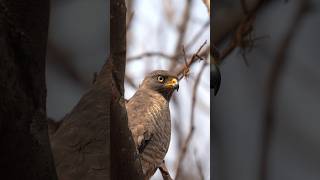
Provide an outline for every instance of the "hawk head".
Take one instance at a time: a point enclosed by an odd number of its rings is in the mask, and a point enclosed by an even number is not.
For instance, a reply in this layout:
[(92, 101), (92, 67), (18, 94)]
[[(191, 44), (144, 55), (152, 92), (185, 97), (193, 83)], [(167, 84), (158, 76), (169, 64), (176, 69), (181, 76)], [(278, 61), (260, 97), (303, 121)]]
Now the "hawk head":
[(157, 70), (148, 74), (144, 79), (140, 87), (140, 88), (144, 88), (152, 90), (158, 92), (164, 96), (169, 101), (174, 91), (179, 89), (179, 84), (177, 76), (174, 75), (169, 73), (168, 71), (162, 70)]

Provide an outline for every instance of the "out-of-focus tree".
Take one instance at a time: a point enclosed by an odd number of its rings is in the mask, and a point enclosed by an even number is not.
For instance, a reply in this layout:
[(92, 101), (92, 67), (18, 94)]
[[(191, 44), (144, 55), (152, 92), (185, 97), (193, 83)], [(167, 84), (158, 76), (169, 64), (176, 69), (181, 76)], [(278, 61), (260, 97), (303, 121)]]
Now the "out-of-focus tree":
[(49, 0), (37, 1), (28, 0), (24, 1), (9, 0), (11, 1), (0, 0), (0, 5), (0, 106), (0, 157), (1, 179), (11, 179), (16, 180), (21, 179), (46, 180), (55, 180), (57, 179), (47, 131), (46, 116), (46, 94), (45, 71), (45, 61), (49, 19)]

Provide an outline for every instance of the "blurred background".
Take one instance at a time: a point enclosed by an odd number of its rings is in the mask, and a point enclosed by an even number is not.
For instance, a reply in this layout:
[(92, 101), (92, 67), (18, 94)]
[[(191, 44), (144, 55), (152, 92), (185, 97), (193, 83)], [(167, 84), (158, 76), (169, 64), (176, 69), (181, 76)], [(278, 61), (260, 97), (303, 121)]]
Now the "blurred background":
[[(211, 141), (213, 148), (211, 168), (211, 178), (218, 180), (258, 180), (261, 162), (261, 149), (263, 141), (262, 135), (266, 128), (265, 124), (269, 99), (273, 98), (272, 110), (274, 125), (271, 131), (271, 141), (268, 152), (267, 175), (269, 180), (320, 180), (320, 174), (320, 127), (320, 95), (320, 73), (319, 69), (320, 63), (319, 58), (320, 36), (318, 35), (320, 27), (320, 16), (319, 11), (320, 1), (312, 0), (291, 0), (287, 1), (282, 0), (278, 1), (268, 1), (257, 11), (253, 30), (251, 34), (254, 44), (250, 51), (246, 51), (247, 66), (241, 54), (243, 50), (237, 48), (224, 59), (220, 67), (222, 75), (222, 81), (219, 93), (216, 97), (211, 96)], [(222, 27), (230, 25), (244, 14), (240, 0), (223, 0), (213, 2), (214, 21), (211, 27), (218, 35)], [(268, 97), (270, 81), (274, 68), (281, 66), (277, 78), (277, 85), (272, 96)], [(308, 7), (304, 13), (299, 16), (299, 23), (291, 27), (292, 22), (297, 20), (297, 16), (299, 9), (303, 3), (307, 3)], [(281, 51), (285, 51), (284, 63), (280, 65), (275, 65)], [(287, 47), (281, 50), (283, 43), (290, 32), (294, 32)], [(219, 52), (227, 46), (227, 40), (220, 43)], [(247, 5), (252, 7), (258, 0), (246, 0)]]
[[(190, 132), (191, 112), (194, 111), (194, 130), (191, 142), (187, 146), (186, 156), (181, 162), (182, 171), (180, 175), (180, 179), (210, 179), (210, 91), (208, 57), (210, 33), (209, 13), (204, 0), (127, 0), (127, 60), (125, 90), (125, 98), (129, 99), (142, 81), (146, 73), (159, 69), (175, 71), (182, 68), (185, 64), (182, 48), (184, 47), (187, 61), (207, 39), (207, 44), (202, 48), (203, 61), (194, 63), (190, 70), (190, 76), (181, 80), (179, 92), (174, 95), (170, 105), (172, 120), (172, 137), (169, 151), (165, 159), (171, 176), (175, 176), (181, 151)], [(108, 1), (94, 0), (89, 1), (83, 0), (71, 0), (67, 1), (57, 0), (51, 0), (51, 11), (47, 59), (47, 111), (48, 117), (59, 120), (74, 107), (81, 97), (90, 87), (95, 72), (98, 72), (108, 57), (108, 36), (109, 26), (107, 17)], [(158, 171), (152, 180), (163, 179)], [(194, 88), (196, 79), (199, 79), (198, 85)], [(194, 100), (195, 107), (191, 108)], [(196, 94), (193, 93), (196, 88)]]

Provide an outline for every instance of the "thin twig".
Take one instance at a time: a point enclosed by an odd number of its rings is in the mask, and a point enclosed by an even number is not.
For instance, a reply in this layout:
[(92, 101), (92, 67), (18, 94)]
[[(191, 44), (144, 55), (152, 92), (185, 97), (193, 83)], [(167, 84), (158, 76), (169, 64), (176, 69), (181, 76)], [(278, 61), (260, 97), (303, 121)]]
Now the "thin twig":
[(192, 46), (193, 45), (194, 45), (197, 40), (203, 35), (205, 30), (209, 27), (210, 23), (210, 20), (209, 20), (204, 24), (203, 25), (200, 29), (189, 42), (185, 47), (186, 50), (189, 50)]
[[(258, 11), (259, 11), (268, 0), (259, 0), (252, 9), (249, 10), (247, 5), (245, 1), (241, 0), (241, 4), (243, 9), (245, 12), (245, 16), (234, 26), (236, 30), (232, 29), (228, 30), (228, 32), (222, 33), (220, 34), (224, 34), (220, 37), (216, 38), (217, 39), (213, 42), (216, 46), (220, 46), (229, 35), (231, 33), (233, 37), (232, 38), (225, 49), (224, 48), (220, 54), (219, 52), (219, 58), (214, 58), (214, 63), (219, 64), (221, 64), (226, 57), (232, 53), (235, 48), (240, 47), (244, 49), (248, 47), (248, 44), (246, 43), (246, 39), (248, 35), (252, 32), (253, 28), (252, 27), (256, 16)], [(234, 33), (230, 32), (234, 31)]]
[[(240, 46), (247, 36), (251, 33), (253, 24), (255, 19), (255, 14), (251, 13), (241, 22), (243, 23), (240, 23), (235, 32), (232, 39), (229, 44), (220, 54), (220, 58), (219, 58), (217, 63), (220, 64), (227, 56), (231, 54), (235, 48)], [(243, 48), (246, 48), (246, 46), (243, 46)]]
[(285, 67), (287, 58), (286, 57), (288, 49), (291, 43), (299, 25), (308, 7), (308, 1), (300, 0), (296, 14), (294, 16), (292, 24), (289, 26), (288, 30), (289, 30), (281, 44), (277, 52), (275, 63), (272, 66), (270, 75), (269, 79), (267, 83), (266, 107), (265, 122), (264, 120), (263, 132), (262, 137), (263, 135), (262, 148), (261, 158), (260, 175), (260, 180), (268, 180), (268, 167), (269, 151), (271, 147), (272, 143), (272, 136), (274, 132), (275, 119), (274, 118), (274, 111), (276, 94), (276, 90), (278, 89), (281, 76)]
[(172, 180), (172, 178), (166, 166), (165, 161), (164, 159), (162, 163), (159, 168), (159, 169), (163, 178), (163, 180)]
[(198, 53), (200, 53), (202, 48), (206, 45), (207, 41), (205, 41), (199, 48), (196, 53), (193, 54), (190, 60), (187, 64), (188, 65), (184, 65), (178, 72), (177, 75), (180, 81), (185, 75), (189, 75), (187, 74), (190, 70), (189, 69), (191, 65), (195, 62), (200, 59), (201, 61), (202, 59), (202, 58), (200, 54)]
[[(228, 19), (227, 22), (232, 22), (231, 25), (227, 23), (226, 22), (225, 24), (226, 20), (220, 19), (216, 19), (215, 23), (215, 27), (219, 27), (219, 28), (214, 28), (211, 42), (217, 46), (220, 46), (229, 36), (239, 26), (243, 21), (245, 19), (249, 16), (256, 15), (259, 10), (261, 10), (261, 8), (265, 6), (262, 6), (271, 0), (258, 0), (256, 1), (248, 1), (251, 3), (250, 6), (248, 2), (247, 6), (248, 4), (248, 7), (254, 6), (252, 8), (248, 8), (249, 12), (247, 15), (237, 14), (229, 17), (233, 17), (235, 19)], [(213, 17), (217, 17), (219, 15), (217, 15)], [(218, 31), (217, 29), (218, 29), (220, 30)]]
[(196, 79), (193, 87), (192, 102), (191, 107), (190, 122), (190, 126), (188, 134), (186, 139), (182, 146), (181, 151), (178, 158), (177, 165), (177, 169), (176, 173), (175, 180), (178, 180), (182, 170), (182, 162), (186, 154), (187, 150), (188, 147), (194, 132), (194, 122), (195, 104), (196, 102), (198, 85), (200, 81), (201, 76), (207, 64), (205, 63), (203, 63), (201, 67), (200, 71)]
[(189, 67), (188, 69), (188, 64), (185, 51), (184, 48), (184, 46), (182, 50), (183, 52), (183, 56), (185, 65), (184, 69), (185, 67), (184, 76), (187, 77), (188, 77), (190, 72)]
[(185, 62), (185, 66), (187, 66), (187, 60), (185, 51), (184, 47), (182, 48), (184, 61)]
[[(183, 18), (178, 26), (178, 36), (175, 48), (175, 56), (179, 56), (177, 55), (181, 54), (181, 47), (184, 41), (188, 22), (190, 17), (191, 12), (191, 8), (192, 0), (186, 0), (185, 3), (184, 9), (181, 17)], [(177, 58), (174, 62), (173, 60), (171, 66), (170, 71), (171, 71), (176, 67), (178, 59), (177, 61)]]
[[(145, 52), (131, 57), (128, 57), (127, 59), (127, 63), (128, 63), (134, 60), (139, 60), (145, 58), (156, 56), (163, 58), (167, 60), (171, 60), (178, 61), (182, 54), (180, 53), (179, 53), (175, 55), (169, 55), (162, 52)], [(210, 23), (210, 21), (207, 21), (200, 29), (190, 41), (185, 47), (185, 51), (188, 51), (197, 41), (201, 36), (206, 29), (207, 28), (209, 27)]]
[(204, 176), (203, 170), (201, 164), (199, 160), (197, 160), (196, 151), (194, 151), (194, 155), (195, 161), (197, 167), (198, 173), (199, 171), (200, 180), (204, 180), (205, 179)]
[(137, 89), (138, 87), (133, 81), (126, 73), (125, 75), (125, 79), (127, 83), (128, 81), (128, 83), (133, 89)]
[[(182, 147), (183, 139), (183, 133), (181, 124), (181, 120), (178, 118), (175, 119), (171, 122), (175, 123), (172, 125), (174, 125), (174, 129), (176, 133), (175, 132), (176, 136), (175, 137), (177, 142), (176, 145), (177, 149), (181, 149), (179, 148)], [(180, 116), (182, 115), (178, 116), (178, 117), (182, 117)], [(176, 108), (179, 109), (180, 111), (180, 108)]]
[(162, 52), (144, 52), (146, 53), (142, 53), (142, 54), (130, 57), (127, 58), (127, 62), (133, 61), (134, 60), (138, 60), (144, 58), (150, 57), (157, 56), (167, 59), (172, 60), (170, 59), (174, 59), (176, 58), (175, 56), (171, 56), (166, 54)]

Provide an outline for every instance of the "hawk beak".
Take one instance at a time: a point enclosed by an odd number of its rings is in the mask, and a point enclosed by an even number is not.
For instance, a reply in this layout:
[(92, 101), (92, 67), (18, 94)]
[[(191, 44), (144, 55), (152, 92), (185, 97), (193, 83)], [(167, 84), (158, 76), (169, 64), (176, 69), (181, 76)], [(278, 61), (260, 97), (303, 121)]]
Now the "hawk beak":
[(170, 89), (174, 89), (178, 91), (179, 87), (179, 84), (177, 79), (175, 78), (173, 78), (169, 80), (165, 85), (165, 87)]

